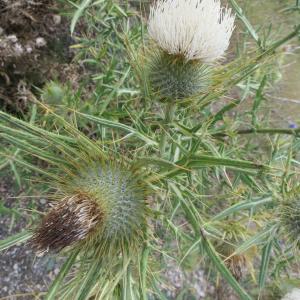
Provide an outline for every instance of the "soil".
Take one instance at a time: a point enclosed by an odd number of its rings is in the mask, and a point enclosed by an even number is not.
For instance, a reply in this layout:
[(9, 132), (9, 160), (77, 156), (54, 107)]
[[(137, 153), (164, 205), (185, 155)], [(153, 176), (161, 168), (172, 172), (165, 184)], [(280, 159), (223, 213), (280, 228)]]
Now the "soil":
[[(28, 243), (24, 243), (10, 248), (0, 253), (0, 298), (12, 300), (17, 299), (27, 300), (32, 299), (41, 299), (42, 292), (46, 292), (47, 288), (59, 271), (62, 262), (62, 258), (56, 258), (51, 256), (37, 257)], [(32, 220), (30, 216), (26, 211), (32, 207), (32, 201), (28, 197), (24, 197), (22, 191), (17, 192), (11, 180), (2, 178), (0, 184), (0, 209), (0, 241), (14, 234), (21, 232), (25, 228), (29, 227)], [(46, 199), (35, 199), (34, 201), (37, 205), (37, 209), (40, 211), (47, 209), (47, 203)], [(15, 208), (15, 213), (6, 212), (4, 208)]]
[[(30, 99), (31, 92), (36, 93), (37, 91), (36, 87), (42, 87), (45, 82), (51, 79), (58, 79), (67, 78), (65, 72), (69, 73), (73, 53), (70, 47), (74, 42), (69, 33), (69, 23), (67, 19), (58, 15), (58, 1), (46, 0), (41, 1), (37, 0), (0, 0), (0, 106), (5, 109), (13, 113), (18, 113), (26, 111), (27, 104)], [(71, 68), (71, 72), (74, 72), (74, 68)], [(57, 68), (59, 64), (61, 68)]]

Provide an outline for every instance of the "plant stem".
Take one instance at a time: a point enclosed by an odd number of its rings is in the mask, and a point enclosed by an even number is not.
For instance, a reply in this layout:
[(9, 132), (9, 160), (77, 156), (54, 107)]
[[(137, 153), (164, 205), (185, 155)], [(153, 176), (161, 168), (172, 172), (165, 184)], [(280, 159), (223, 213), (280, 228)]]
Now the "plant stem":
[(257, 58), (257, 62), (258, 61), (263, 57), (271, 53), (276, 49), (287, 42), (288, 41), (293, 38), (297, 36), (300, 32), (300, 24), (296, 26), (294, 31), (289, 34), (285, 37), (280, 40), (275, 42), (265, 51)]
[[(300, 136), (300, 128), (296, 129), (275, 128), (262, 128), (258, 129), (254, 128), (250, 128), (252, 129), (244, 129), (236, 131), (235, 134), (241, 134), (239, 135), (246, 134), (256, 134), (254, 133), (263, 134), (286, 134), (291, 135)], [(222, 136), (220, 137), (230, 136), (230, 134), (228, 133), (223, 132), (220, 132), (212, 134), (214, 136)]]
[(171, 102), (169, 102), (166, 104), (165, 111), (165, 115), (163, 132), (162, 133), (160, 143), (160, 150), (161, 156), (163, 156), (165, 152), (167, 137), (167, 129), (169, 124), (173, 121), (176, 108), (176, 104)]

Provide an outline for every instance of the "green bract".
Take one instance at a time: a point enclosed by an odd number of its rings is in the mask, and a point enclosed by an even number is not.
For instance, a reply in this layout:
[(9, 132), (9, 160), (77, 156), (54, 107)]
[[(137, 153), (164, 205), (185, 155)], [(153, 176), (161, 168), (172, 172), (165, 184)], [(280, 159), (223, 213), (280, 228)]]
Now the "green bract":
[(203, 63), (199, 60), (188, 60), (181, 56), (172, 55), (160, 50), (154, 50), (148, 59), (147, 74), (151, 89), (161, 97), (165, 99), (169, 99), (171, 100), (189, 98), (199, 93), (207, 91), (207, 89), (210, 83), (211, 66)]

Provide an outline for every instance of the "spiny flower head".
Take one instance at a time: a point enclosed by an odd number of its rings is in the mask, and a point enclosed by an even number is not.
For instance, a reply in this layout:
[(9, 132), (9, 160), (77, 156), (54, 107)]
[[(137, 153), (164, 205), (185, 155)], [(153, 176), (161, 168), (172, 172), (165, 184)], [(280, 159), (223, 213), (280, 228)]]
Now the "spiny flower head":
[(278, 208), (279, 216), (281, 225), (290, 242), (291, 242), (295, 245), (300, 246), (300, 199), (296, 196), (298, 195), (292, 195), (294, 196), (290, 196), (286, 199), (282, 200)]
[(35, 233), (32, 240), (34, 247), (41, 253), (49, 251), (57, 252), (66, 247), (82, 241), (86, 245), (90, 245), (90, 243), (101, 245), (101, 249), (113, 248), (118, 249), (125, 245), (132, 245), (141, 240), (146, 224), (146, 212), (145, 189), (138, 175), (133, 171), (120, 164), (113, 162), (86, 161), (87, 165), (81, 167), (73, 174), (67, 177), (64, 184), (60, 188), (60, 194), (64, 195), (52, 209), (48, 213)]
[(170, 54), (182, 56), (187, 60), (200, 60), (207, 63), (212, 62), (222, 57), (229, 45), (230, 38), (234, 29), (234, 22), (235, 16), (231, 14), (231, 10), (226, 8), (222, 8), (219, 0), (160, 0), (151, 7), (148, 25), (148, 30), (151, 37), (163, 50)]

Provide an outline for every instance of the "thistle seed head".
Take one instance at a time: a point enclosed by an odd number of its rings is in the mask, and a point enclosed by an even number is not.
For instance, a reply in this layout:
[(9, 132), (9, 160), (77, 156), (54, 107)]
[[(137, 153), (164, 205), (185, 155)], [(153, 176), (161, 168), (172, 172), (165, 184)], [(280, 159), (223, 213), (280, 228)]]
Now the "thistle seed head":
[(97, 244), (105, 248), (103, 245), (114, 245), (116, 249), (122, 244), (129, 244), (141, 240), (143, 229), (146, 224), (145, 217), (145, 210), (146, 210), (144, 189), (137, 176), (120, 165), (118, 167), (115, 163), (105, 164), (93, 162), (88, 162), (88, 166), (78, 169), (77, 173), (72, 175), (60, 188), (62, 194), (67, 195), (74, 195), (64, 197), (59, 203), (52, 208), (42, 221), (41, 225), (36, 231), (31, 242), (40, 254), (49, 251), (59, 251), (67, 246), (72, 245), (76, 242), (83, 241), (83, 245)]
[(222, 57), (229, 45), (230, 38), (234, 29), (234, 24), (235, 16), (231, 14), (231, 10), (221, 6), (220, 0), (159, 0), (151, 7), (148, 25), (148, 30), (151, 37), (163, 50), (170, 54), (184, 56), (186, 60), (200, 60), (207, 63), (212, 62)]
[(35, 232), (32, 239), (33, 246), (39, 254), (50, 251), (57, 252), (64, 248), (84, 239), (94, 230), (96, 226), (102, 222), (102, 213), (98, 204), (94, 200), (83, 194), (79, 194), (67, 197), (66, 197), (53, 207), (43, 219), (39, 227)]

